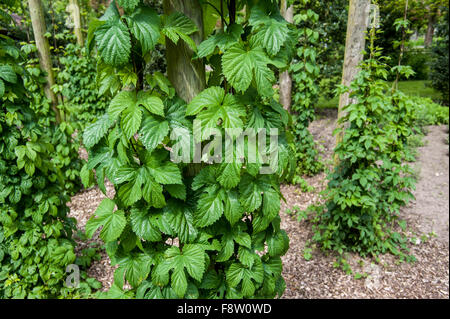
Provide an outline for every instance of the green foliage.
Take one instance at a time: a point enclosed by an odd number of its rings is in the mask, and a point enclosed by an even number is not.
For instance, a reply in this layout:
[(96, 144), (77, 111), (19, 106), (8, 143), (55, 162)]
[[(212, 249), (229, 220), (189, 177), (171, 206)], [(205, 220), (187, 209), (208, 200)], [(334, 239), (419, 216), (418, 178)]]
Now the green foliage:
[(314, 31), (319, 32), (319, 40), (315, 44), (317, 55), (317, 63), (320, 67), (320, 73), (318, 79), (321, 95), (327, 100), (331, 99), (334, 95), (333, 91), (336, 85), (341, 82), (342, 72), (342, 62), (344, 59), (346, 33), (348, 14), (348, 6), (349, 2), (345, 0), (323, 1), (321, 0), (311, 0), (302, 6), (305, 10), (310, 9), (318, 15), (318, 21), (314, 25)]
[[(63, 105), (58, 106), (63, 117), (63, 121), (58, 125), (55, 124), (55, 115), (50, 105), (50, 100), (45, 97), (44, 86), (46, 82), (44, 73), (39, 67), (37, 58), (32, 58), (20, 64), (25, 66), (25, 70), (23, 77), (24, 85), (32, 101), (30, 106), (37, 115), (37, 120), (41, 126), (45, 128), (44, 132), (49, 138), (51, 143), (54, 147), (51, 152), (50, 157), (58, 172), (58, 178), (64, 181), (64, 186), (71, 196), (76, 193), (81, 187), (81, 183), (79, 178), (79, 174), (82, 164), (78, 154), (80, 143), (79, 138), (74, 134), (77, 124), (72, 121), (68, 109)], [(21, 47), (21, 54), (29, 55), (31, 53), (36, 52), (36, 46), (33, 44), (26, 44)], [(57, 88), (53, 88), (57, 92)]]
[(448, 6), (444, 10), (443, 14), (444, 18), (442, 22), (439, 26), (437, 34), (442, 38), (435, 43), (432, 49), (433, 53), (432, 55), (431, 72), (430, 77), (432, 81), (432, 86), (436, 89), (442, 93), (442, 98), (444, 103), (448, 105), (449, 103), (449, 67), (449, 11)]
[[(246, 1), (237, 1), (235, 9), (241, 9), (246, 4), (249, 15), (225, 17), (230, 8), (220, 14), (226, 19), (222, 29), (215, 30), (197, 47), (189, 35), (196, 31), (196, 25), (179, 11), (169, 15), (156, 15), (154, 10), (143, 5), (123, 6), (123, 16), (112, 5), (100, 20), (91, 24), (92, 45), (96, 44), (99, 54), (98, 71), (103, 82), (113, 96), (106, 113), (84, 131), (83, 140), (89, 151), (89, 160), (82, 170), (82, 177), (86, 187), (95, 181), (106, 195), (103, 179), (107, 178), (114, 184), (115, 196), (104, 200), (86, 225), (87, 236), (91, 236), (98, 228), (112, 262), (118, 265), (113, 286), (102, 298), (271, 298), (282, 295), (285, 285), (282, 275), (281, 257), (289, 248), (289, 239), (280, 226), (280, 201), (279, 176), (285, 174), (289, 157), (285, 131), (289, 116), (272, 97), (276, 69), (286, 69), (292, 56), (291, 43), (294, 28), (282, 18), (276, 5), (270, 1), (260, 1), (258, 6)], [(203, 128), (195, 141), (203, 147), (213, 139), (207, 129), (217, 129), (224, 135), (225, 128), (277, 128), (279, 133), (278, 162), (270, 164), (275, 173), (268, 175), (258, 173), (264, 164), (250, 162), (247, 153), (242, 156), (244, 161), (211, 164), (207, 157), (201, 163), (176, 163), (169, 160), (176, 142), (169, 137), (178, 129), (183, 129), (185, 136), (194, 132), (193, 119), (199, 120)], [(155, 49), (150, 43), (162, 42), (164, 36), (174, 42), (184, 41), (194, 50), (196, 58), (205, 60), (213, 69), (208, 87), (188, 103), (177, 97), (169, 81), (159, 71), (148, 74), (139, 73), (151, 62), (151, 50), (128, 51), (127, 47)], [(140, 34), (132, 31), (132, 21), (139, 13), (147, 25)], [(131, 290), (124, 290), (125, 281), (130, 284)]]
[(315, 234), (313, 238), (324, 249), (334, 250), (341, 254), (346, 251), (355, 252), (363, 256), (389, 252), (409, 260), (406, 236), (394, 230), (393, 226), (398, 219), (398, 209), (414, 197), (411, 192), (414, 186), (414, 180), (411, 168), (403, 163), (406, 156), (405, 148), (408, 137), (412, 135), (415, 122), (415, 105), (403, 93), (390, 89), (386, 82), (388, 71), (378, 48), (374, 47), (375, 29), (371, 30), (370, 57), (361, 64), (361, 71), (349, 87), (339, 87), (338, 94), (351, 89), (350, 96), (357, 101), (345, 107), (345, 115), (340, 119), (341, 123), (348, 122), (343, 139), (334, 149), (340, 161), (328, 178), (329, 182), (325, 195), (327, 201), (325, 206), (315, 208), (317, 212), (315, 219)]
[[(29, 81), (29, 75), (23, 65), (24, 56), (15, 46), (14, 42), (7, 38), (0, 40), (0, 47), (2, 88), (0, 118), (0, 298), (74, 298), (88, 295), (92, 289), (99, 286), (95, 280), (83, 281), (81, 289), (69, 288), (64, 285), (66, 277), (66, 266), (75, 263), (76, 257), (74, 251), (75, 243), (71, 236), (75, 227), (75, 221), (67, 217), (69, 197), (64, 185), (66, 181), (61, 173), (53, 144), (55, 135), (49, 134), (50, 127), (38, 118), (38, 114), (35, 110), (35, 93), (27, 90), (24, 81)], [(84, 272), (81, 279), (88, 279)]]
[(59, 72), (57, 72), (57, 85), (53, 88), (56, 93), (60, 93), (64, 98), (63, 107), (67, 114), (71, 123), (77, 127), (82, 129), (89, 123), (98, 117), (106, 108), (108, 99), (104, 96), (100, 95), (96, 80), (96, 75), (95, 61), (86, 54), (86, 49), (73, 44), (68, 44), (59, 58), (59, 62), (61, 66)]
[(404, 54), (403, 61), (403, 65), (409, 65), (415, 73), (409, 78), (412, 80), (428, 80), (430, 72), (431, 58), (431, 54), (430, 50), (426, 49), (422, 49), (408, 48)]
[(430, 98), (412, 97), (411, 96), (411, 100), (415, 103), (415, 107), (417, 115), (416, 124), (421, 127), (428, 125), (440, 125), (449, 123), (449, 106), (442, 106), (438, 104), (433, 102)]
[(292, 181), (297, 184), (302, 182), (301, 175), (314, 175), (323, 169), (323, 165), (319, 160), (318, 155), (312, 135), (308, 129), (309, 124), (314, 120), (314, 106), (317, 101), (319, 90), (317, 83), (320, 71), (317, 61), (317, 45), (319, 38), (319, 32), (314, 30), (319, 19), (318, 15), (310, 9), (306, 9), (308, 1), (300, 1), (301, 9), (298, 14), (294, 16), (294, 22), (298, 25), (297, 35), (299, 39), (298, 43), (296, 61), (290, 65), (290, 69), (293, 74), (293, 82), (295, 83), (292, 109), (293, 113), (293, 126), (292, 130), (294, 137), (295, 158), (297, 163), (295, 173)]

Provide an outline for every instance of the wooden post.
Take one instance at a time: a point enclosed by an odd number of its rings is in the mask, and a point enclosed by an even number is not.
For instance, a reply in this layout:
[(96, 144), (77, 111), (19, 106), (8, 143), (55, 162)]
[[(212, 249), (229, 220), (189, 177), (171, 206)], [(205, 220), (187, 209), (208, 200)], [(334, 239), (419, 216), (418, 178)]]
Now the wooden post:
[[(280, 74), (279, 84), (280, 82), (279, 101), (287, 111), (290, 111), (291, 106), (292, 94), (292, 79), (290, 75), (288, 69)], [(280, 9), (282, 15), (288, 23), (293, 23), (293, 7), (292, 5), (287, 8), (286, 0), (281, 0)]]
[(44, 17), (41, 0), (28, 0), (28, 1), (34, 36), (38, 52), (39, 59), (41, 68), (47, 73), (47, 82), (45, 88), (44, 88), (47, 98), (51, 100), (51, 104), (54, 111), (55, 112), (56, 122), (60, 123), (61, 119), (59, 111), (57, 108), (58, 100), (55, 94), (50, 88), (55, 84), (54, 75), (53, 71), (49, 45), (48, 40), (44, 35), (46, 33), (46, 29)]
[[(166, 48), (167, 70), (168, 77), (175, 89), (178, 95), (188, 103), (199, 93), (206, 88), (205, 66), (201, 59), (192, 60), (193, 52), (184, 41), (180, 39), (176, 45), (170, 39), (166, 37)], [(203, 30), (202, 9), (200, 3), (196, 0), (185, 1), (181, 0), (164, 0), (163, 5), (165, 14), (170, 14), (176, 11), (183, 13), (193, 21), (197, 26), (199, 31), (191, 35), (194, 41), (197, 45), (201, 43), (203, 39)]]
[[(398, 61), (398, 66), (400, 67), (404, 55), (405, 47), (406, 35), (406, 31), (405, 27), (402, 27), (402, 40), (400, 48), (400, 53)], [(392, 89), (393, 91), (398, 89), (398, 85), (400, 74), (398, 70), (397, 70), (396, 74), (396, 78), (393, 85)], [(408, 0), (406, 0), (405, 4), (404, 13), (404, 20), (405, 22), (407, 18), (408, 6)]]
[(432, 45), (434, 33), (435, 26), (436, 20), (436, 13), (430, 8), (428, 8), (428, 19), (427, 30), (425, 35), (424, 44), (425, 47), (429, 47)]
[(67, 11), (69, 11), (71, 15), (74, 26), (74, 33), (77, 39), (77, 44), (82, 47), (84, 44), (84, 40), (83, 36), (81, 23), (80, 8), (78, 2), (78, 0), (70, 0), (70, 3)]
[[(341, 85), (349, 86), (354, 79), (359, 71), (358, 65), (363, 59), (363, 55), (362, 53), (365, 48), (365, 39), (369, 21), (370, 5), (370, 0), (350, 0), (347, 27), (345, 52)], [(342, 109), (351, 102), (348, 92), (340, 95), (338, 113), (338, 120), (346, 114)], [(342, 141), (344, 134), (344, 125), (338, 124), (343, 129), (336, 135), (336, 144)], [(335, 164), (339, 164), (339, 159), (335, 155)]]

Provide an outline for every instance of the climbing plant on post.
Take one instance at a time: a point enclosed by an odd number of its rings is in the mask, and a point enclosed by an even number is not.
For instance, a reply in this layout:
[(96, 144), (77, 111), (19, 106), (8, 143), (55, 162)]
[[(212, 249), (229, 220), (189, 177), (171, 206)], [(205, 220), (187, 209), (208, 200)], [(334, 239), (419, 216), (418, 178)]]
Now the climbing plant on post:
[(399, 220), (399, 209), (414, 197), (411, 192), (415, 182), (411, 168), (404, 164), (406, 156), (405, 148), (407, 137), (413, 135), (413, 123), (415, 116), (415, 105), (400, 92), (391, 91), (386, 81), (389, 73), (394, 74), (398, 71), (406, 75), (411, 72), (406, 68), (399, 69), (396, 67), (389, 69), (379, 47), (375, 43), (377, 31), (373, 24), (370, 34), (369, 57), (360, 63), (360, 70), (348, 88), (342, 85), (338, 89), (339, 93), (350, 92), (351, 103), (344, 108), (345, 115), (339, 119), (339, 124), (348, 123), (348, 127), (344, 130), (339, 126), (335, 133), (343, 130), (342, 139), (335, 148), (335, 153), (339, 160), (338, 164), (328, 177), (329, 183), (324, 193), (325, 205), (312, 207), (316, 211), (313, 240), (319, 243), (322, 250), (335, 250), (341, 258), (345, 252), (353, 252), (365, 257), (374, 257), (384, 253), (391, 253), (405, 260), (414, 260), (413, 256), (409, 255), (408, 239), (402, 231), (396, 228), (396, 223), (404, 232), (406, 225), (404, 221)]
[[(108, 297), (169, 298), (240, 298), (281, 296), (285, 286), (281, 273), (282, 269), (281, 257), (288, 249), (289, 240), (286, 233), (280, 229), (280, 198), (279, 177), (285, 173), (289, 155), (285, 136), (288, 114), (274, 98), (275, 69), (287, 70), (290, 60), (294, 27), (281, 17), (276, 1), (222, 1), (198, 2), (164, 1), (165, 13), (161, 15), (140, 1), (113, 0), (101, 20), (92, 22), (88, 36), (88, 47), (97, 46), (99, 57), (99, 73), (102, 79), (110, 79), (108, 89), (114, 96), (106, 113), (84, 131), (84, 143), (89, 151), (89, 160), (81, 175), (86, 186), (95, 181), (106, 195), (104, 179), (108, 178), (114, 185), (116, 195), (103, 201), (85, 227), (89, 237), (102, 225), (100, 236), (105, 242), (112, 263), (118, 265)], [(168, 78), (160, 73), (142, 74), (150, 52), (157, 43), (178, 48), (184, 46), (183, 51), (168, 53)], [(260, 152), (253, 159), (250, 152), (234, 149), (223, 156), (216, 152), (217, 148), (235, 144), (241, 138), (246, 145), (255, 146)], [(203, 16), (203, 40), (196, 37), (202, 34), (196, 8), (209, 12), (211, 5), (220, 17), (223, 27), (213, 30), (218, 15)], [(253, 143), (251, 138), (242, 134), (244, 130), (252, 132), (263, 129), (271, 133), (259, 139), (261, 143)], [(203, 77), (204, 70), (197, 67), (205, 63), (212, 69), (207, 81)], [(131, 290), (124, 290), (124, 282), (130, 283)], [(186, 148), (187, 152), (178, 157), (179, 151)], [(182, 83), (188, 78), (198, 82)]]
[[(280, 102), (285, 109), (289, 111), (291, 107), (292, 93), (292, 78), (288, 69), (280, 74), (279, 80), (280, 92)], [(291, 1), (281, 0), (280, 3), (280, 11), (282, 15), (289, 23), (293, 23), (293, 17), (294, 7)]]
[(177, 41), (177, 35), (173, 35), (169, 31), (165, 34), (167, 69), (168, 78), (174, 87), (178, 96), (185, 100), (186, 102), (190, 102), (197, 94), (204, 90), (206, 85), (205, 68), (203, 61), (196, 59), (192, 59), (196, 47), (203, 39), (203, 24), (202, 9), (200, 3), (196, 1), (166, 0), (163, 3), (164, 11), (167, 16), (176, 12), (183, 14), (191, 20), (189, 25), (185, 28), (190, 28), (189, 31), (191, 38), (186, 38), (187, 42), (183, 41)]
[(51, 101), (52, 107), (55, 113), (56, 122), (58, 123), (62, 120), (58, 109), (57, 108), (58, 101), (57, 97), (51, 88), (55, 83), (49, 44), (47, 39), (44, 35), (46, 32), (45, 22), (41, 0), (29, 0), (28, 2), (31, 20), (33, 28), (34, 37), (39, 56), (40, 67), (47, 73), (47, 83), (45, 87), (45, 93), (48, 99)]
[(72, 19), (74, 31), (77, 41), (77, 43), (81, 48), (84, 44), (84, 38), (82, 28), (82, 22), (80, 12), (80, 7), (78, 1), (79, 0), (70, 0), (69, 5), (66, 10), (70, 13)]
[(308, 129), (310, 122), (314, 120), (314, 103), (317, 102), (319, 90), (317, 80), (320, 70), (317, 64), (317, 53), (316, 46), (319, 40), (319, 34), (314, 28), (318, 20), (318, 16), (314, 11), (309, 8), (307, 0), (302, 0), (296, 7), (299, 9), (294, 17), (294, 21), (298, 27), (297, 31), (298, 41), (295, 62), (290, 67), (295, 85), (292, 110), (293, 120), (293, 132), (295, 139), (294, 150), (295, 148), (296, 168), (295, 174), (292, 182), (297, 183), (302, 182), (301, 175), (313, 175), (319, 172), (323, 166), (318, 157), (318, 153), (312, 135)]
[[(83, 280), (78, 287), (66, 285), (66, 267), (76, 263), (75, 244), (72, 235), (75, 230), (75, 221), (67, 216), (68, 208), (66, 204), (70, 199), (65, 188), (67, 183), (55, 163), (55, 151), (52, 143), (53, 133), (35, 110), (34, 100), (24, 84), (26, 71), (23, 66), (29, 57), (19, 50), (13, 40), (3, 35), (0, 39), (0, 217), (0, 299), (21, 298), (75, 298), (86, 297), (90, 291), (90, 286), (98, 289), (99, 282), (91, 278), (87, 283)], [(0, 11), (3, 16), (10, 17), (5, 11)]]
[[(368, 26), (370, 9), (370, 0), (350, 0), (348, 16), (345, 51), (341, 85), (348, 86), (355, 78), (359, 70), (358, 66), (363, 59), (363, 52), (365, 48), (365, 39)], [(345, 106), (352, 102), (350, 99), (350, 92), (345, 92), (339, 96), (338, 120), (343, 117), (345, 112), (343, 110)], [(343, 130), (336, 135), (336, 143), (342, 142)], [(337, 164), (339, 160), (337, 156), (335, 158), (335, 164)]]

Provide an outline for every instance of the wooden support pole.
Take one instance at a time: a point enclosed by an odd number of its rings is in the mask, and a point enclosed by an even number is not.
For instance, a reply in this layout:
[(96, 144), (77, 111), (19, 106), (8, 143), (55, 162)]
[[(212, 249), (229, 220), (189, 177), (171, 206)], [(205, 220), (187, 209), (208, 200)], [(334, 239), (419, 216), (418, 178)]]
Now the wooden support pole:
[(41, 0), (28, 0), (30, 15), (33, 31), (39, 58), (40, 66), (47, 74), (46, 78), (47, 82), (44, 89), (47, 97), (51, 102), (52, 108), (55, 112), (56, 122), (60, 124), (61, 118), (59, 110), (57, 109), (58, 101), (57, 97), (51, 88), (55, 83), (49, 44), (48, 39), (44, 35), (46, 32), (46, 28)]

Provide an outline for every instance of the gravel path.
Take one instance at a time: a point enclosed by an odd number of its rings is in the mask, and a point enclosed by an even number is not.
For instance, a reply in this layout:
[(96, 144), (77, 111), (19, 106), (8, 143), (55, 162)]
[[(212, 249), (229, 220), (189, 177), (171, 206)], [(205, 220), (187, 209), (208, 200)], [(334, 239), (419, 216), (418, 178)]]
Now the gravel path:
[(447, 126), (430, 126), (428, 134), (425, 139), (425, 145), (418, 149), (419, 158), (416, 167), (420, 172), (419, 182), (414, 193), (416, 200), (411, 208), (408, 208), (410, 213), (420, 217), (422, 221), (419, 226), (420, 231), (427, 233), (435, 232), (439, 240), (449, 243), (449, 237), (449, 148), (445, 143), (445, 139), (448, 134)]
[[(449, 298), (449, 244), (448, 240), (449, 172), (448, 144), (443, 143), (448, 132), (446, 126), (433, 126), (426, 138), (427, 144), (419, 150), (420, 156), (416, 165), (421, 166), (420, 179), (415, 192), (416, 200), (402, 210), (400, 215), (407, 221), (410, 234), (418, 238), (411, 246), (411, 252), (418, 260), (414, 263), (400, 263), (391, 255), (381, 256), (379, 264), (367, 259), (363, 260), (353, 255), (346, 257), (355, 272), (368, 274), (367, 278), (354, 279), (353, 275), (347, 275), (342, 270), (332, 267), (336, 257), (331, 255), (327, 256), (317, 249), (312, 250), (312, 258), (308, 261), (303, 257), (305, 244), (312, 236), (311, 225), (304, 221), (300, 221), (285, 213), (285, 209), (297, 206), (302, 210), (318, 200), (318, 194), (325, 186), (325, 172), (305, 180), (315, 188), (313, 192), (305, 193), (295, 186), (283, 185), (281, 189), (288, 203), (282, 202), (281, 214), (282, 220), (282, 228), (286, 230), (290, 239), (290, 249), (283, 258), (284, 266), (283, 274), (287, 287), (283, 298)], [(324, 161), (329, 160), (334, 146), (334, 139), (331, 134), (335, 126), (336, 111), (324, 111), (309, 127), (319, 145)], [(77, 194), (68, 205), (71, 210), (70, 215), (78, 220), (78, 227), (83, 230), (88, 219), (105, 196), (95, 187)], [(103, 290), (107, 290), (112, 284), (114, 270), (111, 266), (108, 256), (103, 251), (101, 261), (94, 261), (87, 273), (103, 283)], [(88, 243), (80, 242), (79, 249), (86, 247), (91, 242), (101, 243), (97, 233)], [(108, 195), (113, 194), (113, 186), (107, 182)], [(429, 235), (433, 230), (438, 237)]]

